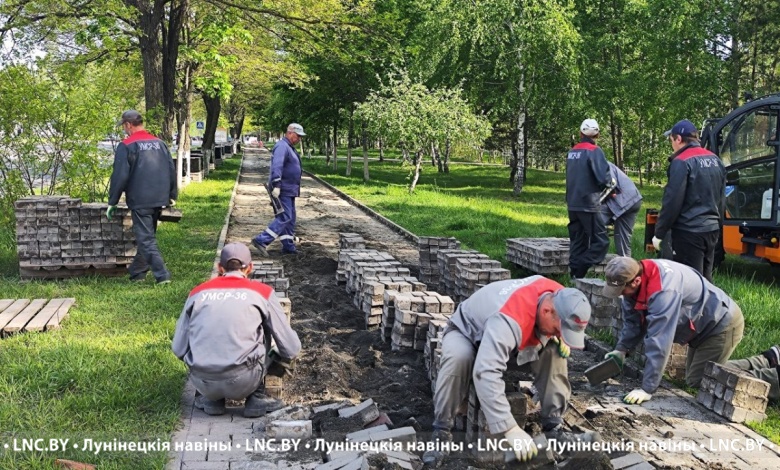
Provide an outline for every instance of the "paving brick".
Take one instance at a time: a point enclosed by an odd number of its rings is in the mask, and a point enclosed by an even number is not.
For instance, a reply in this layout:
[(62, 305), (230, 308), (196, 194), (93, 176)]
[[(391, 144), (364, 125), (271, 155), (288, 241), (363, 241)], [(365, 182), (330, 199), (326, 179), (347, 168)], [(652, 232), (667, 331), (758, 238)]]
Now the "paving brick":
[(307, 439), (312, 437), (312, 420), (299, 420), (289, 421), (275, 420), (266, 425), (265, 434), (268, 438), (285, 439)]
[(382, 424), (382, 425), (377, 426), (362, 430), (346, 434), (345, 439), (356, 442), (363, 442), (371, 440), (371, 435), (376, 433), (385, 431), (389, 430), (387, 425)]
[(371, 434), (371, 442), (377, 442), (387, 440), (391, 440), (394, 442), (416, 442), (416, 432), (413, 427), (408, 426), (391, 430), (379, 432), (380, 433)]
[(364, 425), (369, 423), (379, 418), (379, 412), (376, 405), (372, 399), (368, 399), (360, 404), (352, 407), (344, 408), (338, 410), (339, 416), (343, 418), (349, 418), (355, 416), (359, 416), (361, 419)]
[(645, 458), (641, 454), (633, 453), (611, 460), (614, 470), (621, 470), (628, 467), (641, 463), (646, 462)]

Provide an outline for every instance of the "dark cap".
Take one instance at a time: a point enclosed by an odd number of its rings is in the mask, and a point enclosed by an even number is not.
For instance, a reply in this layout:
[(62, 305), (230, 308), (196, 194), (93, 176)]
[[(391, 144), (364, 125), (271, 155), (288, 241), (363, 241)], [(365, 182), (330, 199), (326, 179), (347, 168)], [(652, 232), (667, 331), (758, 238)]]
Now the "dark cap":
[(130, 123), (134, 125), (138, 125), (143, 123), (143, 117), (138, 111), (134, 110), (126, 110), (122, 115), (117, 125), (121, 125), (125, 123)]
[(698, 134), (698, 130), (694, 124), (688, 120), (681, 120), (675, 124), (672, 128), (664, 132), (664, 136), (668, 137), (673, 134), (682, 136), (687, 137), (695, 136)]
[(224, 246), (221, 252), (220, 259), (220, 265), (225, 268), (230, 260), (238, 260), (241, 264), (242, 268), (246, 268), (252, 261), (251, 253), (248, 247), (241, 243), (231, 243)]

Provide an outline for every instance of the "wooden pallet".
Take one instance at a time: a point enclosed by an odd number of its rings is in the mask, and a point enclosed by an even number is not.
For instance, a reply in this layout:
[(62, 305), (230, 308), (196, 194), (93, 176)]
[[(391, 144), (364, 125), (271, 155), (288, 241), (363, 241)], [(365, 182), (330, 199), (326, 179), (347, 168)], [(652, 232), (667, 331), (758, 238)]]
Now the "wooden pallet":
[(68, 315), (69, 310), (75, 303), (75, 298), (59, 298), (51, 300), (41, 299), (4, 299), (0, 300), (0, 337), (5, 337), (18, 332), (37, 332), (60, 328), (60, 324)]

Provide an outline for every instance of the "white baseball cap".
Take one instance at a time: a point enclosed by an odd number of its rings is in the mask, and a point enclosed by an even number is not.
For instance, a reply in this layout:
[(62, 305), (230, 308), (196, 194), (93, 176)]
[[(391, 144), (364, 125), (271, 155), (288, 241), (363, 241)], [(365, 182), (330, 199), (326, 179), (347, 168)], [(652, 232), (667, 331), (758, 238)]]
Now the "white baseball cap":
[(291, 123), (287, 128), (287, 132), (293, 132), (299, 135), (300, 136), (304, 136), (306, 135), (303, 128), (300, 124), (295, 123)]
[(581, 125), (580, 130), (583, 135), (590, 137), (597, 135), (600, 131), (599, 126), (596, 120), (588, 118), (584, 120)]

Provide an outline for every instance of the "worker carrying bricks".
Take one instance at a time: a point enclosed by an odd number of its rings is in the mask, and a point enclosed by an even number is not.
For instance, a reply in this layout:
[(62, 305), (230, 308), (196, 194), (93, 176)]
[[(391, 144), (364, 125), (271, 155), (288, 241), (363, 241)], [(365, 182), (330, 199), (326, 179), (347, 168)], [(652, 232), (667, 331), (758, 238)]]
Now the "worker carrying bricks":
[[(189, 369), (190, 380), (198, 392), (194, 405), (209, 415), (225, 414), (225, 399), (240, 400), (246, 398), (244, 416), (253, 418), (284, 407), (283, 401), (265, 396), (263, 382), (270, 368), (283, 372), (291, 367), (291, 361), (300, 352), (301, 344), (296, 332), (292, 330), (273, 288), (265, 284), (247, 279), (253, 268), (250, 249), (242, 243), (232, 243), (225, 246), (220, 254), (219, 269), (220, 276), (199, 285), (191, 291), (176, 325), (172, 347), (174, 354), (183, 361)], [(275, 340), (275, 348), (271, 347), (271, 340)]]
[(604, 152), (595, 142), (599, 135), (599, 125), (595, 119), (585, 119), (580, 126), (580, 142), (568, 152), (566, 168), (566, 198), (569, 220), (568, 229), (570, 241), (569, 265), (571, 278), (583, 278), (591, 267), (603, 261), (609, 249), (609, 239), (602, 211), (602, 191), (615, 186)]
[(646, 358), (641, 388), (632, 391), (623, 399), (627, 404), (638, 404), (650, 400), (659, 385), (672, 348), (673, 343), (688, 345), (685, 379), (688, 386), (699, 387), (706, 362), (711, 361), (722, 364), (727, 361), (743, 337), (744, 319), (740, 308), (737, 303), (693, 268), (673, 261), (658, 259), (635, 260), (627, 257), (615, 257), (605, 267), (606, 284), (603, 290), (603, 296), (614, 298), (622, 295), (621, 307), (623, 326), (614, 350), (605, 356), (613, 358), (622, 366), (627, 353), (632, 350), (644, 339), (644, 351)]
[(727, 365), (747, 372), (754, 377), (769, 383), (770, 387), (769, 389), (768, 398), (776, 402), (780, 401), (780, 381), (779, 377), (780, 371), (780, 345), (775, 345), (762, 353), (748, 358), (728, 361)]
[(516, 424), (506, 397), (503, 376), (511, 356), (517, 356), (517, 365), (530, 364), (535, 376), (535, 384), (540, 401), (543, 430), (555, 435), (563, 435), (562, 423), (571, 392), (568, 376), (567, 359), (572, 349), (584, 349), (585, 330), (591, 314), (591, 306), (583, 293), (541, 276), (533, 276), (528, 278), (493, 282), (480, 289), (460, 305), (449, 321), (443, 335), (440, 366), (434, 394), (435, 417), (433, 439), (438, 442), (437, 449), (426, 452), (422, 457), (425, 464), (437, 466), (448, 452), (445, 444), (452, 440), (451, 430), (456, 412), (467, 397), (472, 379), (491, 434), (503, 434), (519, 461), (531, 460), (539, 452), (530, 436)]
[(631, 256), (631, 245), (635, 221), (642, 204), (642, 197), (635, 184), (625, 173), (612, 163), (608, 162), (612, 179), (617, 183), (613, 194), (606, 198), (604, 208), (607, 219), (606, 224), (614, 224), (614, 237), (616, 253), (620, 256)]

